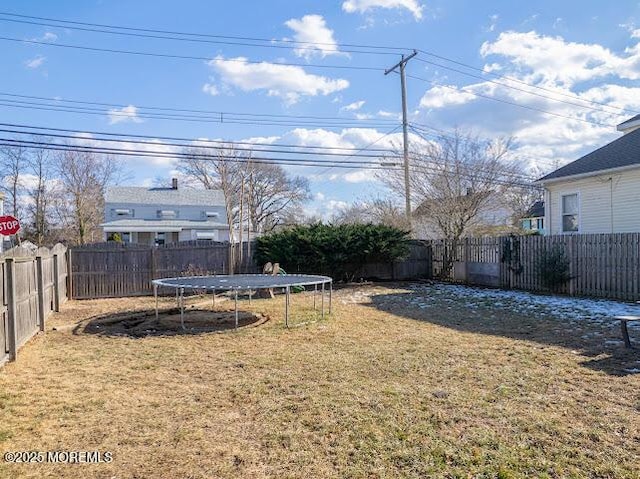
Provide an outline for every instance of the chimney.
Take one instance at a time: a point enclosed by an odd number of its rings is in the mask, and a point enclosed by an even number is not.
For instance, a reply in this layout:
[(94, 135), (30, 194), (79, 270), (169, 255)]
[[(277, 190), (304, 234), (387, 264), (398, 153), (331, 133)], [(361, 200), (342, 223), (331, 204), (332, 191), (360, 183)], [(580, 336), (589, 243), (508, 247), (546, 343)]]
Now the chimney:
[(172, 184), (171, 188), (175, 190), (179, 189), (178, 188), (178, 179), (176, 178), (172, 178)]

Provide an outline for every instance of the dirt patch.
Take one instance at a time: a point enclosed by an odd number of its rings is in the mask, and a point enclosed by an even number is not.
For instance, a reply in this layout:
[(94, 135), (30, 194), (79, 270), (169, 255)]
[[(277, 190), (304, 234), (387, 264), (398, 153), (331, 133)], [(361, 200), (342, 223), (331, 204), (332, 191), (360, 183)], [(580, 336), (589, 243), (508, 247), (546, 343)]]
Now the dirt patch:
[[(198, 334), (212, 332), (224, 332), (236, 329), (235, 316), (235, 310), (218, 311), (190, 308), (184, 311), (184, 329), (182, 325), (179, 307), (167, 310), (160, 311), (157, 318), (154, 310), (147, 310), (103, 315), (83, 321), (73, 328), (73, 334), (93, 334), (113, 336), (143, 337), (150, 336), (161, 336), (183, 334)], [(267, 316), (244, 311), (238, 311), (238, 328), (254, 327), (262, 324), (268, 320)]]

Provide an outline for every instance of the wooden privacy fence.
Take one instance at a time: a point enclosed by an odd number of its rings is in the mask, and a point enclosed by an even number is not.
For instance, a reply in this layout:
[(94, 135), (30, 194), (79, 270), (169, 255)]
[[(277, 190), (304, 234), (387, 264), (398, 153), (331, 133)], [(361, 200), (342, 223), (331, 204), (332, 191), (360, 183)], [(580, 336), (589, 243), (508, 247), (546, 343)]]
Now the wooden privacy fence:
[[(114, 243), (104, 243), (70, 248), (70, 258), (72, 275), (70, 299), (85, 299), (147, 295), (152, 294), (151, 280), (164, 277), (210, 274), (227, 274), (229, 261), (229, 243), (216, 243), (202, 241), (170, 244), (156, 247), (145, 245)], [(430, 247), (423, 242), (414, 241), (410, 245), (410, 255), (406, 260), (387, 263), (372, 263), (365, 265), (361, 273), (362, 278), (403, 280), (430, 277), (431, 271)], [(242, 264), (234, 271), (245, 273), (256, 273), (260, 271), (254, 262), (252, 254), (254, 246), (244, 243)]]
[(371, 263), (365, 264), (360, 275), (363, 278), (369, 279), (392, 280), (402, 280), (423, 279), (430, 278), (432, 271), (431, 248), (427, 241), (410, 241), (409, 248), (409, 254), (407, 258), (398, 261), (383, 263)]
[[(164, 277), (210, 274), (227, 274), (230, 259), (229, 250), (229, 243), (219, 243), (207, 241), (193, 241), (156, 246), (117, 243), (113, 242), (87, 245), (70, 249), (70, 257), (72, 277), (70, 299), (87, 299), (147, 295), (152, 294), (151, 280)], [(252, 273), (257, 272), (249, 253), (250, 246), (245, 243), (243, 250), (243, 259), (241, 264), (235, 268), (235, 272)]]
[(627, 233), (623, 234), (600, 234), (466, 238), (455, 245), (443, 240), (434, 240), (430, 242), (433, 258), (433, 274), (440, 277), (448, 255), (453, 259), (453, 266), (444, 279), (453, 280), (473, 284), (499, 287), (507, 289), (520, 289), (539, 292), (546, 291), (536, 264), (542, 254), (555, 248), (563, 252), (569, 262), (569, 274), (571, 278), (558, 292), (574, 295), (608, 298), (629, 301), (640, 301), (640, 233)]
[(0, 363), (9, 360), (15, 360), (18, 349), (39, 331), (43, 331), (46, 319), (52, 311), (58, 311), (60, 306), (67, 298), (67, 247), (57, 243), (52, 249), (40, 248), (34, 252), (18, 247), (10, 250), (0, 256), (0, 280), (1, 312), (2, 320), (0, 324), (0, 343), (3, 348), (0, 352)]

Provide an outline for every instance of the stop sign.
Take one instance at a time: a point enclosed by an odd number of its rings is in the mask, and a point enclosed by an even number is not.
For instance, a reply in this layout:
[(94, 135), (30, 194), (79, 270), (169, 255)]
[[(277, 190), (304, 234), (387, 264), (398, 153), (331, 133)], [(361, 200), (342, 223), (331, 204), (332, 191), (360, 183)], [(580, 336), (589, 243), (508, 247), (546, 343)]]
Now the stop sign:
[(14, 217), (10, 215), (0, 216), (0, 235), (7, 236), (16, 234), (19, 231), (20, 227), (19, 221)]

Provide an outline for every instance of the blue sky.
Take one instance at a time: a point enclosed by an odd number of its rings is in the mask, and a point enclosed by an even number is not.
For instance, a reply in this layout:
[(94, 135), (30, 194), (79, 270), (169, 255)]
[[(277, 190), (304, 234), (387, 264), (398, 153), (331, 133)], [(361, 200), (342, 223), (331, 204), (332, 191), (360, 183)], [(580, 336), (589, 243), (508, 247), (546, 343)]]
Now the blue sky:
[[(45, 26), (2, 21), (2, 36), (48, 43), (39, 45), (0, 40), (3, 63), (0, 92), (127, 105), (125, 110), (88, 115), (1, 106), (1, 122), (135, 134), (235, 140), (261, 138), (304, 145), (363, 147), (389, 131), (400, 110), (398, 75), (383, 76), (382, 71), (314, 68), (308, 64), (363, 66), (383, 69), (398, 61), (397, 56), (347, 53), (341, 44), (382, 45), (420, 49), (523, 82), (497, 79), (521, 90), (506, 88), (483, 80), (419, 61), (409, 63), (408, 74), (424, 79), (408, 78), (408, 97), (411, 122), (447, 130), (457, 128), (471, 129), (483, 137), (514, 136), (517, 154), (536, 171), (544, 171), (567, 162), (617, 137), (614, 126), (640, 109), (640, 3), (635, 1), (540, 1), (536, 2), (423, 0), (251, 1), (221, 2), (115, 1), (3, 2), (0, 11), (84, 22), (209, 34), (323, 42), (322, 49), (279, 49), (124, 37)], [(356, 129), (184, 122), (139, 117), (139, 106), (149, 106), (269, 114), (332, 116), (363, 119)], [(329, 214), (346, 202), (385, 192), (370, 172), (290, 167), (290, 172), (309, 176), (315, 200), (308, 207), (309, 213)], [(125, 162), (133, 184), (148, 184), (157, 177), (170, 177), (175, 165), (164, 159), (128, 157)], [(60, 48), (55, 43), (215, 58), (211, 61), (140, 57)], [(483, 76), (478, 72), (420, 52), (418, 58)], [(287, 70), (271, 63), (284, 61), (306, 65)], [(378, 142), (382, 147), (400, 140), (397, 132)], [(521, 105), (529, 109), (474, 96), (478, 94)], [(258, 66), (241, 63), (238, 58), (266, 62)]]

